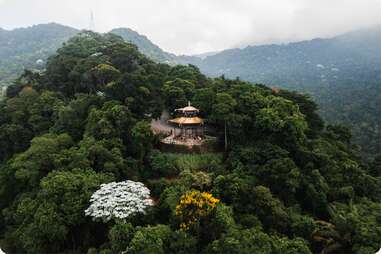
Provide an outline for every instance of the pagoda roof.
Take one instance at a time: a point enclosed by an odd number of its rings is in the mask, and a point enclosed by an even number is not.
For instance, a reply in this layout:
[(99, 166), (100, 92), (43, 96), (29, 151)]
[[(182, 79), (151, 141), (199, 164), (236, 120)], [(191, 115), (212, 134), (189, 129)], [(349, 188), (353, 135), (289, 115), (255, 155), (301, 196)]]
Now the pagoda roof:
[(167, 121), (169, 122), (177, 124), (181, 126), (184, 125), (201, 125), (205, 122), (204, 121), (202, 118), (196, 117), (180, 117), (178, 118), (177, 118), (169, 120)]
[(181, 108), (175, 109), (175, 111), (184, 112), (199, 112), (199, 109), (195, 108), (196, 107), (191, 106), (190, 102), (188, 102), (188, 106)]

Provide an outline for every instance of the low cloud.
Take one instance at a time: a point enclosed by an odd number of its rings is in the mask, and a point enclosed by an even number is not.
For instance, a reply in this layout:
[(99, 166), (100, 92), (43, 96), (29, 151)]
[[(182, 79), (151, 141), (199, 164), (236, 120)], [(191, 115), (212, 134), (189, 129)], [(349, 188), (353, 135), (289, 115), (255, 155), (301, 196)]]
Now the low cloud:
[(375, 0), (270, 0), (266, 1), (258, 0), (160, 0), (141, 0), (137, 1), (113, 0), (68, 0), (64, 1), (58, 0), (0, 0), (0, 26), (7, 29), (41, 23), (56, 22), (80, 28), (88, 28), (90, 23), (90, 11), (94, 11), (96, 30), (104, 32), (116, 27), (129, 27), (148, 37), (165, 50), (179, 54), (192, 54), (257, 44), (287, 42), (320, 37), (327, 37), (363, 27), (381, 24), (381, 0)]

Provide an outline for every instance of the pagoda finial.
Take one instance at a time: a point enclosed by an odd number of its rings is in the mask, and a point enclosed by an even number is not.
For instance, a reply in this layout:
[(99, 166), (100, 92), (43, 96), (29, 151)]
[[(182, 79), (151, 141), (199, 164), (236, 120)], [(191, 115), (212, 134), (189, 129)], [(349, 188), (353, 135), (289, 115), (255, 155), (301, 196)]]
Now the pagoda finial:
[(188, 102), (188, 106), (191, 106), (191, 104), (189, 100)]

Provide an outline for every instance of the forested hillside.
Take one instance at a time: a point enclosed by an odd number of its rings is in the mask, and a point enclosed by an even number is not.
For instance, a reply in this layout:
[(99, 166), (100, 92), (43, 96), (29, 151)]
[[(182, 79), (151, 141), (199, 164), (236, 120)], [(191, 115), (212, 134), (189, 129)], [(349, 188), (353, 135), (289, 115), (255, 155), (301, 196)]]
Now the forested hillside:
[(328, 39), (317, 39), (295, 43), (275, 45), (251, 46), (241, 49), (229, 49), (197, 61), (194, 57), (194, 63), (211, 76), (224, 76), (234, 78), (238, 76), (243, 79), (262, 83), (279, 84), (285, 87), (295, 89), (306, 89), (320, 85), (329, 85), (346, 79), (356, 81), (368, 81), (367, 74), (376, 72), (380, 72), (381, 54), (381, 27), (357, 31)]
[(379, 108), (381, 88), (381, 27), (361, 30), (328, 39), (316, 39), (309, 41), (279, 45), (250, 46), (243, 49), (232, 49), (207, 57), (202, 60), (198, 58), (185, 58), (180, 61), (195, 64), (205, 73), (215, 77), (223, 75), (230, 78), (240, 77), (241, 79), (253, 82), (268, 84), (272, 86), (291, 89), (311, 94), (320, 106), (322, 115), (331, 122), (341, 122), (348, 125), (353, 129), (356, 142), (361, 145), (364, 154), (370, 153), (374, 154), (381, 152), (380, 142), (381, 138), (381, 106)]
[[(375, 253), (381, 243), (381, 157), (367, 165), (352, 148), (349, 130), (342, 126), (326, 126), (317, 113), (317, 105), (306, 96), (284, 90), (276, 94), (269, 87), (223, 78), (207, 78), (194, 66), (172, 66), (155, 63), (140, 53), (134, 45), (124, 42), (122, 38), (111, 34), (102, 35), (86, 32), (72, 38), (49, 59), (44, 73), (27, 72), (8, 91), (6, 100), (0, 103), (0, 210), (0, 246), (7, 253), (235, 253), (301, 254), (314, 253)], [(149, 125), (151, 118), (159, 116), (162, 110), (184, 105), (189, 100), (200, 109), (202, 116), (223, 136), (226, 125), (228, 148), (223, 154), (166, 154), (157, 149), (158, 137), (153, 135)]]
[(25, 68), (30, 69), (41, 69), (45, 64), (45, 60), (61, 46), (63, 42), (67, 40), (75, 34), (78, 33), (78, 30), (68, 27), (52, 23), (48, 24), (38, 25), (27, 28), (20, 28), (9, 31), (0, 28), (0, 87), (10, 85), (14, 79), (18, 77)]
[[(74, 35), (80, 32), (79, 30), (69, 27), (53, 23), (37, 25), (26, 28), (21, 28), (8, 31), (0, 28), (0, 96), (2, 88), (9, 85), (22, 73), (24, 69), (44, 69), (47, 57), (54, 53), (66, 41)], [(157, 62), (172, 62), (175, 55), (165, 52), (142, 35), (128, 28), (117, 28), (110, 32), (122, 36), (125, 40), (133, 43), (138, 46), (140, 52)]]
[[(224, 75), (231, 78), (239, 77), (248, 81), (268, 84), (272, 86), (291, 89), (310, 94), (319, 105), (322, 116), (331, 123), (344, 123), (352, 128), (355, 143), (360, 145), (362, 156), (371, 157), (381, 152), (381, 122), (380, 118), (381, 70), (381, 28), (377, 27), (372, 29), (357, 31), (330, 39), (319, 39), (282, 45), (270, 45), (228, 50), (201, 57), (191, 56), (176, 56), (161, 49), (146, 37), (128, 28), (112, 29), (112, 33), (122, 36), (125, 40), (133, 43), (138, 46), (139, 51), (157, 62), (173, 63), (190, 63), (196, 65), (205, 73), (211, 76), (217, 76)], [(9, 31), (0, 29), (0, 86), (6, 86), (12, 83), (15, 78), (22, 73), (23, 69), (44, 69), (46, 58), (50, 55), (70, 37), (80, 31), (56, 24), (47, 24)]]
[(153, 60), (159, 62), (173, 63), (176, 57), (176, 55), (163, 51), (162, 49), (150, 41), (146, 36), (142, 35), (131, 29), (127, 28), (118, 28), (110, 31), (110, 33), (112, 33), (121, 36), (125, 41), (130, 42), (138, 46), (140, 52), (151, 58)]

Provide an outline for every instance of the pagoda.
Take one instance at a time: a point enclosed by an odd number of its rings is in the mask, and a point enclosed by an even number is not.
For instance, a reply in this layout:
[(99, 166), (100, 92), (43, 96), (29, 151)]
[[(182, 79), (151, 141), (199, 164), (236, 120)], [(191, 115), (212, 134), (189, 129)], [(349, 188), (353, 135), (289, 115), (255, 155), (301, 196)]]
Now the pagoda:
[(168, 120), (168, 122), (175, 126), (171, 132), (171, 137), (175, 140), (180, 140), (184, 142), (188, 141), (193, 144), (197, 144), (197, 141), (201, 142), (204, 136), (204, 120), (198, 116), (200, 110), (196, 108), (191, 105), (188, 101), (188, 106), (181, 108), (175, 109), (175, 113), (179, 114), (180, 116), (176, 118)]

